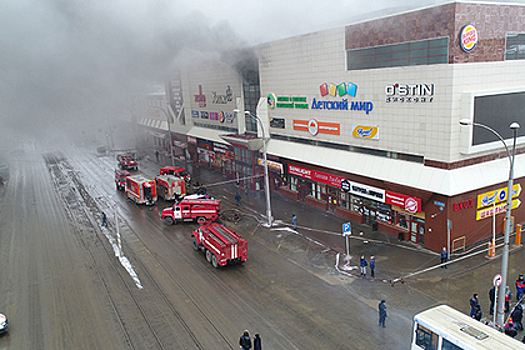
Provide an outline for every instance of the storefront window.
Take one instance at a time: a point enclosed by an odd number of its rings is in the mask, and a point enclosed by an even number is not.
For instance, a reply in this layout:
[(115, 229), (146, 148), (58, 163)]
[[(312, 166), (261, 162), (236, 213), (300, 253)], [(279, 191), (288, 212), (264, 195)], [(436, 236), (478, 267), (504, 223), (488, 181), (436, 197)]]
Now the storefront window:
[(340, 194), (339, 206), (345, 209), (349, 209), (350, 208), (349, 199), (350, 195), (347, 193), (343, 191), (341, 191)]
[(363, 209), (362, 208), (363, 202), (361, 198), (351, 195), (351, 210), (354, 211), (358, 212), (362, 214), (363, 213)]
[(392, 224), (392, 212), (391, 207), (389, 204), (379, 203), (377, 205), (378, 212), (377, 213), (377, 219), (381, 221), (385, 222), (389, 224)]
[(297, 189), (298, 183), (298, 178), (294, 177), (290, 177), (290, 190), (296, 192), (298, 191), (298, 187)]
[(408, 229), (408, 219), (406, 215), (401, 213), (395, 212), (396, 214), (395, 225), (405, 229)]

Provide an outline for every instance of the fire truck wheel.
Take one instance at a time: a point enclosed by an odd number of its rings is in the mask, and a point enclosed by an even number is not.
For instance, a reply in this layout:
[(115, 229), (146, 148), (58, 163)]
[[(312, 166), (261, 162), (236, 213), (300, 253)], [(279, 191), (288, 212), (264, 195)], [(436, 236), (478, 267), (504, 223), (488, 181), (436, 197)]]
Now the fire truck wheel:
[(206, 223), (206, 221), (207, 221), (205, 217), (202, 216), (197, 218), (197, 223), (201, 225)]
[(206, 250), (206, 260), (210, 263), (212, 262), (212, 258), (213, 254), (208, 250)]
[(166, 216), (164, 220), (164, 223), (169, 226), (174, 224), (174, 221), (172, 217), (168, 216)]
[(211, 263), (213, 267), (217, 269), (218, 267), (219, 269), (219, 263), (218, 265), (217, 259), (215, 255), (212, 255), (212, 259)]
[(193, 247), (195, 250), (199, 250), (199, 246), (197, 242), (196, 238), (194, 238), (193, 243)]

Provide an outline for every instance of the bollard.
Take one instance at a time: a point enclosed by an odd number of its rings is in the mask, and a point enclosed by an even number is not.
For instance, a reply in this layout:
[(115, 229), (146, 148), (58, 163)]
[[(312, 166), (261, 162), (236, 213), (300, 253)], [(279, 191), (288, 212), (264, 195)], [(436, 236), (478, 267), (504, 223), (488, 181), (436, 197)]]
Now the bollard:
[(521, 246), (521, 238), (522, 226), (521, 224), (517, 224), (516, 226), (516, 230), (515, 245), (519, 246), (520, 244)]

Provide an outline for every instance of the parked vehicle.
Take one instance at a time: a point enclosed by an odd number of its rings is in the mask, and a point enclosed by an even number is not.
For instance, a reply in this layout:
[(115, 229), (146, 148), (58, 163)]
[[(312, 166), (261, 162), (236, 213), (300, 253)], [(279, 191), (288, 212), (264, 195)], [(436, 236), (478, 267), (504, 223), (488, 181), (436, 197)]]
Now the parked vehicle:
[(130, 154), (123, 154), (117, 156), (118, 164), (121, 169), (130, 170), (130, 169), (137, 170), (138, 168), (138, 163), (135, 158), (134, 155)]
[(125, 188), (125, 186), (126, 178), (131, 175), (130, 174), (128, 171), (124, 170), (116, 169), (115, 172), (115, 182), (117, 190), (124, 190)]
[(165, 166), (160, 169), (160, 175), (174, 175), (184, 179), (188, 182), (191, 181), (191, 177), (189, 173), (182, 167), (170, 166)]
[(155, 179), (156, 183), (158, 196), (162, 198), (167, 201), (174, 200), (178, 200), (186, 195), (186, 187), (185, 180), (174, 175), (158, 175)]
[(143, 175), (134, 175), (126, 177), (125, 188), (125, 192), (127, 196), (138, 204), (153, 205), (157, 200), (157, 196), (155, 180), (148, 179)]
[(7, 317), (3, 314), (0, 313), (0, 334), (7, 332), (8, 328), (8, 321)]
[(195, 250), (200, 250), (204, 252), (207, 260), (216, 268), (232, 264), (244, 263), (248, 257), (248, 249), (247, 242), (234, 231), (221, 224), (215, 223), (208, 225), (204, 225), (195, 230), (192, 235), (193, 239), (193, 246)]
[(172, 207), (164, 209), (161, 215), (161, 218), (166, 225), (172, 225), (180, 221), (192, 222), (195, 221), (201, 224), (212, 221), (215, 221), (218, 217), (220, 212), (221, 206), (220, 200), (202, 199), (192, 199), (188, 200), (183, 200), (178, 202)]

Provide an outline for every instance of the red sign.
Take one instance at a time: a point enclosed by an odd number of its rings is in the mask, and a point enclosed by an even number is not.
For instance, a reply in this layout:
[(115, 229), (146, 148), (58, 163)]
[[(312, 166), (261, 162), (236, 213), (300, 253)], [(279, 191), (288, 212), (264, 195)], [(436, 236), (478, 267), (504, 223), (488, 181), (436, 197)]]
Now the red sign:
[(472, 199), (461, 202), (455, 203), (454, 203), (453, 207), (455, 212), (456, 211), (471, 208), (475, 207)]
[(322, 183), (332, 186), (340, 188), (341, 186), (341, 182), (346, 178), (317, 171), (313, 170), (304, 168), (294, 165), (288, 165), (288, 170), (290, 175), (293, 175), (301, 177)]
[(394, 205), (399, 206), (411, 213), (416, 213), (421, 211), (422, 206), (421, 199), (393, 192), (386, 190), (385, 193), (385, 203)]

